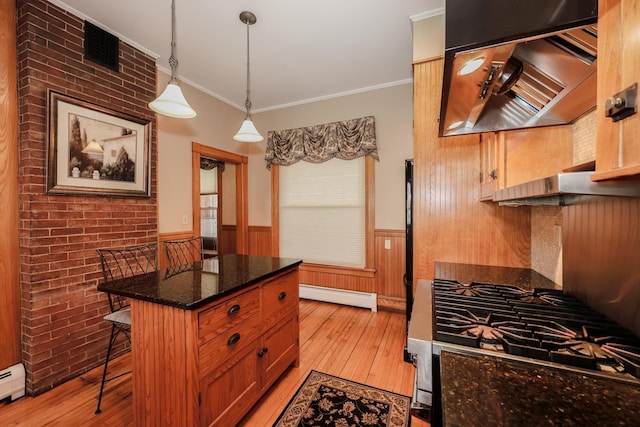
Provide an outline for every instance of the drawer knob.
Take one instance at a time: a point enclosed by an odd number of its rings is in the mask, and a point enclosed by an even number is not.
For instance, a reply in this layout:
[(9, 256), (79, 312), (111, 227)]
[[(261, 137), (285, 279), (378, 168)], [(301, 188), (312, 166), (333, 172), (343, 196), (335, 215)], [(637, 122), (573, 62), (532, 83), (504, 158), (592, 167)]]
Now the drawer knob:
[(283, 291), (279, 294), (278, 299), (280, 300), (284, 299), (287, 295), (286, 292)]
[(240, 309), (240, 305), (238, 304), (234, 304), (234, 305), (230, 307), (228, 311), (228, 315), (231, 315), (239, 311)]
[(257, 354), (259, 358), (261, 358), (268, 352), (268, 348), (264, 347), (263, 349), (258, 352), (258, 354)]
[(238, 333), (234, 333), (228, 340), (228, 345), (232, 345), (238, 342), (240, 338), (240, 334)]

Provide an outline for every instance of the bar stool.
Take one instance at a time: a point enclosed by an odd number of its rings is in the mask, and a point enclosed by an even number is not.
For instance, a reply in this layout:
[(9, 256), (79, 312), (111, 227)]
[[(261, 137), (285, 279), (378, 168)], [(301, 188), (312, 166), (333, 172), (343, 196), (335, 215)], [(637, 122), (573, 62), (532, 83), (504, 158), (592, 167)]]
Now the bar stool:
[[(151, 272), (157, 270), (157, 243), (143, 245), (124, 248), (97, 249), (101, 263), (104, 281), (111, 281)], [(107, 379), (107, 372), (113, 346), (120, 334), (124, 334), (130, 345), (131, 313), (128, 300), (121, 296), (113, 294), (107, 294), (111, 312), (102, 318), (111, 324), (112, 328), (106, 356), (97, 407), (95, 414), (101, 413), (101, 402), (105, 383), (128, 373), (124, 373)]]

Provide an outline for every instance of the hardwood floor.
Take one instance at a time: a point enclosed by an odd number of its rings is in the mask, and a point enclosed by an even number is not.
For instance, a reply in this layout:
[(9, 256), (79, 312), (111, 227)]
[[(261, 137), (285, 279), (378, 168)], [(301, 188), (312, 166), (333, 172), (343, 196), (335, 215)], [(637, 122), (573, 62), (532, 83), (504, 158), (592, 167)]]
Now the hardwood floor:
[[(411, 395), (414, 367), (402, 360), (404, 341), (404, 318), (403, 314), (381, 311), (374, 314), (369, 310), (311, 301), (301, 300), (300, 305), (300, 366), (288, 370), (251, 410), (239, 426), (271, 426), (312, 369), (402, 394)], [(24, 397), (12, 403), (0, 403), (0, 425), (5, 426), (124, 426), (133, 425), (131, 401), (131, 375), (126, 375), (107, 384), (104, 392), (101, 415), (94, 415), (103, 367), (99, 367), (36, 397)], [(113, 361), (110, 373), (126, 372), (130, 365), (130, 354), (126, 354)], [(412, 427), (425, 427), (429, 424), (413, 418)]]

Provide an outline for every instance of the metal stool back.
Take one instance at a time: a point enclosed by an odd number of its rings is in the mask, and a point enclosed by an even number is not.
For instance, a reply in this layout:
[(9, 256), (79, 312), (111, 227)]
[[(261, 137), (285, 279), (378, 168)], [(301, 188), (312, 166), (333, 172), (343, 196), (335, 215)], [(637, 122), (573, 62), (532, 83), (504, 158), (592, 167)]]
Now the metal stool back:
[(163, 241), (162, 244), (164, 246), (169, 268), (198, 263), (204, 261), (204, 256), (203, 239), (200, 237), (174, 241)]

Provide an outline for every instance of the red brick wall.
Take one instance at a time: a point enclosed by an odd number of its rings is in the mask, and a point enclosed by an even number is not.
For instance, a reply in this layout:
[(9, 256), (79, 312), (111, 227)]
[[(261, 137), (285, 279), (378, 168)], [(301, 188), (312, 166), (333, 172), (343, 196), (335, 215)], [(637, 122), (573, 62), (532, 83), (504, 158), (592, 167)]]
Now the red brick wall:
[[(106, 295), (95, 290), (102, 275), (96, 248), (139, 244), (158, 240), (156, 172), (157, 156), (154, 114), (146, 105), (154, 97), (156, 73), (154, 58), (120, 41), (120, 73), (84, 59), (84, 21), (44, 0), (18, 0), (18, 42), (19, 152), (20, 266), (22, 325), (22, 356), (27, 372), (27, 391), (31, 394), (38, 394), (102, 363), (105, 357), (110, 328), (101, 318), (109, 311)], [(151, 150), (151, 198), (141, 198), (69, 196), (46, 196), (46, 152), (47, 148), (46, 107), (46, 92), (47, 88), (153, 122)]]

